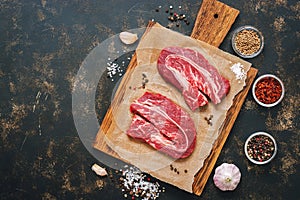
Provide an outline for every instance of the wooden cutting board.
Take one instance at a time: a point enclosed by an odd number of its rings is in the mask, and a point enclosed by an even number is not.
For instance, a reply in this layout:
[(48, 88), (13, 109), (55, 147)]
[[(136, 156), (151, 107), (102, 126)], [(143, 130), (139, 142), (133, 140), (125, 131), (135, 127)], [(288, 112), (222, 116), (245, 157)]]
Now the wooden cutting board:
[[(198, 13), (192, 33), (190, 37), (200, 40), (217, 47), (221, 44), (231, 27), (239, 13), (239, 11), (218, 1), (207, 0), (203, 0), (202, 4)], [(201, 194), (208, 179), (212, 171), (224, 144), (231, 130), (255, 77), (257, 73), (257, 69), (251, 67), (247, 74), (246, 85), (244, 88), (235, 98), (233, 104), (226, 114), (226, 118), (224, 122), (224, 125), (221, 130), (218, 138), (215, 142), (210, 154), (204, 162), (203, 166), (195, 176), (192, 188), (193, 192), (197, 195)], [(122, 87), (126, 87), (126, 81), (129, 77), (125, 74), (116, 94), (116, 97), (108, 110), (103, 120), (96, 138), (94, 146), (95, 148), (116, 158), (121, 159), (114, 151), (109, 148), (104, 139), (105, 135), (111, 126), (113, 126), (112, 114), (118, 107), (119, 102), (117, 96), (122, 97)], [(134, 69), (137, 65), (137, 58), (134, 54), (127, 69), (127, 72)], [(147, 33), (156, 22), (149, 22), (148, 26), (145, 32), (146, 35)]]

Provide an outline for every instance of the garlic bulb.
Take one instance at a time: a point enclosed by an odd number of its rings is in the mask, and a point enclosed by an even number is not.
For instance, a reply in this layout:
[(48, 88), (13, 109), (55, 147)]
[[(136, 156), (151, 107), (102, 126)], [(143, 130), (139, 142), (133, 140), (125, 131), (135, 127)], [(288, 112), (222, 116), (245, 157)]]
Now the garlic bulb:
[(132, 44), (138, 40), (138, 38), (137, 34), (132, 33), (128, 32), (121, 32), (119, 35), (120, 38), (123, 43), (128, 44)]
[(213, 177), (214, 184), (221, 190), (224, 191), (230, 191), (235, 189), (239, 183), (240, 182), (241, 174), (239, 169), (236, 165), (227, 163), (223, 163), (223, 164), (219, 166), (215, 169), (215, 173)]
[(92, 168), (91, 168), (97, 175), (102, 176), (106, 176), (107, 174), (106, 170), (98, 165), (97, 164), (93, 164)]

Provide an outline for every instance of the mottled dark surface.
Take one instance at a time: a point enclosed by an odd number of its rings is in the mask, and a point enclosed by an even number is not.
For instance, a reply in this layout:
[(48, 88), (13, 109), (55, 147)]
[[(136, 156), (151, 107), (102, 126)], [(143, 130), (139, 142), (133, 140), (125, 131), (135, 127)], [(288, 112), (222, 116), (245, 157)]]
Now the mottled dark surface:
[[(0, 0), (0, 148), (0, 199), (124, 199), (119, 182), (119, 173), (108, 167), (109, 176), (100, 178), (90, 170), (93, 162), (104, 166), (88, 152), (78, 136), (72, 114), (72, 89), (75, 77), (82, 63), (91, 50), (107, 38), (124, 30), (145, 27), (148, 21), (152, 19), (179, 32), (189, 35), (192, 31), (193, 23), (202, 1), (143, 1), (123, 0), (103, 1), (81, 0)], [(300, 44), (300, 2), (296, 0), (263, 0), (237, 1), (222, 0), (227, 4), (240, 10), (240, 14), (220, 48), (231, 53), (230, 38), (233, 29), (242, 25), (249, 24), (259, 28), (265, 37), (265, 47), (263, 53), (257, 57), (249, 60), (259, 71), (258, 75), (269, 73), (275, 74), (283, 80), (286, 88), (286, 96), (280, 104), (273, 108), (264, 108), (256, 105), (250, 93), (247, 98), (215, 166), (225, 162), (235, 163), (241, 169), (242, 179), (237, 189), (232, 192), (222, 192), (215, 187), (210, 177), (201, 197), (186, 193), (164, 183), (160, 184), (167, 189), (158, 199), (296, 199), (300, 185), (299, 144), (300, 131), (299, 126), (300, 84), (299, 80)], [(270, 132), (278, 142), (278, 154), (270, 164), (263, 166), (256, 166), (247, 161), (243, 152), (244, 142), (249, 134), (259, 130)], [(107, 79), (100, 79), (96, 100), (96, 107), (100, 123), (110, 102), (111, 90), (115, 83)], [(168, 22), (165, 10), (169, 5), (180, 6), (190, 21), (189, 26), (183, 23), (178, 27), (173, 23)], [(159, 12), (154, 11), (159, 6), (163, 6)]]

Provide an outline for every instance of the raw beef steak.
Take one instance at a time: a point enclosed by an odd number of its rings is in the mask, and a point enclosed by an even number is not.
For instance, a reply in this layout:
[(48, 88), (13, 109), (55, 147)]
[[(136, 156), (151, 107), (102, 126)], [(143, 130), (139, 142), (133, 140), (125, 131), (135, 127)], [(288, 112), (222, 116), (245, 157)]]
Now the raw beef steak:
[(133, 102), (130, 107), (130, 111), (134, 114), (130, 127), (127, 131), (127, 135), (128, 135), (134, 138), (143, 140), (154, 148), (169, 155), (174, 158), (184, 158), (189, 156), (194, 150), (196, 139), (196, 130), (193, 122), (188, 113), (185, 112), (182, 108), (166, 97), (160, 94), (147, 92), (142, 96)]
[(191, 49), (179, 47), (167, 47), (162, 50), (160, 54), (159, 58), (157, 62), (157, 67), (160, 74), (166, 81), (172, 84), (181, 91), (183, 95), (188, 106), (193, 110), (208, 103), (208, 96), (214, 104), (220, 103), (222, 98), (227, 95), (230, 89), (230, 85), (229, 81), (220, 75), (217, 69), (213, 66), (205, 59), (203, 55), (198, 52)]

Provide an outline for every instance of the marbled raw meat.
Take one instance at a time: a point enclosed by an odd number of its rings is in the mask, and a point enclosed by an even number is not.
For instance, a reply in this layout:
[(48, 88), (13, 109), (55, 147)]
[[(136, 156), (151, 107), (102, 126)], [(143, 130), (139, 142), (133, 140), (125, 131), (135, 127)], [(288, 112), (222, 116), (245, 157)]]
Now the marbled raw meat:
[(223, 97), (226, 96), (230, 89), (230, 84), (228, 80), (219, 74), (218, 70), (207, 61), (202, 54), (194, 50), (188, 48), (176, 47), (167, 47), (162, 50), (160, 54), (159, 58), (157, 62), (157, 67), (160, 74), (165, 80), (173, 85), (182, 92), (183, 95), (188, 106), (193, 110), (205, 105), (208, 103), (208, 98), (215, 104), (220, 103)]
[(174, 158), (184, 158), (189, 156), (194, 151), (196, 140), (196, 131), (194, 123), (189, 114), (171, 100), (161, 94), (149, 92), (145, 92), (145, 94), (131, 104), (130, 109), (134, 115), (130, 127), (127, 131), (127, 135), (144, 141), (154, 148), (169, 155)]

